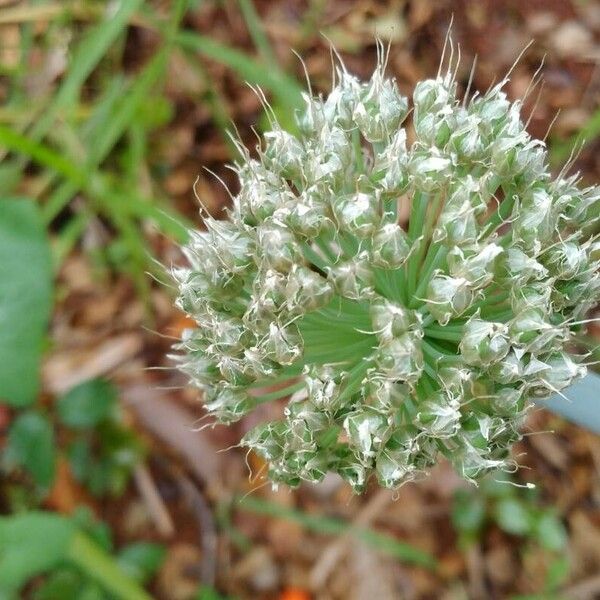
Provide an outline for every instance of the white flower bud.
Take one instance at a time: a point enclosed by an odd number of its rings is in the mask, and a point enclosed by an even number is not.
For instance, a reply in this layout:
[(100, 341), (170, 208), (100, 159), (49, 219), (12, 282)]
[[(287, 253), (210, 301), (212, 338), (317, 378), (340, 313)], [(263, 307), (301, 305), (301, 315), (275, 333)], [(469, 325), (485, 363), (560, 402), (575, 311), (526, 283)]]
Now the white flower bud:
[(508, 335), (508, 329), (504, 324), (487, 322), (479, 319), (470, 319), (465, 326), (464, 334), (459, 347), (462, 356), (467, 364), (482, 367), (486, 367), (495, 362), (502, 360), (507, 354), (510, 349)]
[(423, 370), (423, 356), (420, 344), (418, 339), (414, 334), (406, 333), (383, 344), (381, 344), (377, 355), (377, 365), (381, 370), (382, 374), (391, 380), (396, 380), (413, 384), (419, 379)]
[(377, 300), (371, 305), (370, 312), (374, 331), (378, 338), (384, 343), (402, 335), (410, 330), (419, 329), (419, 318), (416, 313), (401, 306), (382, 299), (383, 300)]
[(428, 287), (426, 300), (426, 304), (430, 313), (443, 325), (447, 323), (451, 318), (461, 316), (473, 301), (473, 292), (468, 281), (463, 278), (458, 278), (442, 275), (438, 275), (431, 280)]
[(388, 140), (391, 134), (398, 128), (408, 111), (408, 100), (399, 93), (395, 81), (384, 79), (382, 71), (378, 68), (374, 73), (370, 82), (363, 87), (353, 111), (353, 120), (358, 126), (365, 139), (373, 144)]
[(373, 274), (368, 264), (366, 255), (361, 255), (352, 260), (341, 263), (328, 268), (328, 276), (338, 294), (343, 297), (354, 300), (358, 300), (372, 295)]
[(450, 399), (442, 394), (437, 394), (419, 404), (419, 411), (416, 416), (415, 421), (416, 426), (422, 431), (426, 432), (430, 436), (439, 439), (454, 436), (459, 429), (459, 425), (461, 415), (459, 409), (459, 402), (455, 399)]
[(257, 257), (259, 261), (264, 261), (267, 265), (273, 269), (284, 272), (288, 270), (296, 263), (300, 261), (302, 255), (294, 235), (286, 228), (280, 225), (273, 223), (266, 223), (257, 230), (257, 242), (259, 253)]
[(297, 138), (284, 130), (276, 130), (265, 133), (266, 148), (264, 154), (264, 162), (271, 170), (286, 179), (296, 179), (301, 177), (303, 165), (305, 161), (305, 152), (303, 146)]
[(349, 444), (361, 452), (365, 457), (374, 456), (377, 450), (385, 440), (386, 434), (389, 428), (387, 420), (385, 416), (371, 409), (361, 409), (352, 412), (346, 416), (343, 425), (349, 440)]
[(334, 199), (332, 206), (333, 213), (339, 225), (343, 230), (362, 238), (373, 234), (377, 229), (382, 217), (381, 212), (379, 199), (377, 195), (363, 192), (358, 192), (355, 194), (344, 195)]
[(379, 228), (374, 234), (372, 243), (371, 260), (374, 266), (386, 269), (396, 269), (401, 267), (406, 261), (410, 252), (410, 248), (406, 234), (398, 224), (394, 223), (388, 223)]

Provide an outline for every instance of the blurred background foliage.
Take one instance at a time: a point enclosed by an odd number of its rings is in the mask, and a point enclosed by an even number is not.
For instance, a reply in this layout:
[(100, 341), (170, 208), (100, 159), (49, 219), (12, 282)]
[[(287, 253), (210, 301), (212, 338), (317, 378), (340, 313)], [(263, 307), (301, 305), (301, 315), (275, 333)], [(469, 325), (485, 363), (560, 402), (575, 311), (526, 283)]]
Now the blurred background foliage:
[[(545, 85), (523, 109), (533, 135), (548, 137), (552, 158), (559, 166), (574, 148), (583, 146), (575, 163), (587, 182), (598, 182), (600, 4), (593, 0), (387, 0), (282, 0), (276, 3), (259, 0), (0, 0), (0, 513), (0, 596), (42, 599), (159, 598), (171, 599), (268, 598), (303, 600), (310, 598), (597, 598), (600, 594), (600, 445), (596, 437), (541, 410), (531, 415), (531, 432), (519, 447), (525, 468), (510, 481), (487, 480), (478, 488), (467, 487), (442, 464), (427, 481), (407, 485), (395, 495), (373, 489), (358, 499), (336, 479), (295, 491), (271, 490), (262, 477), (266, 465), (232, 447), (253, 424), (252, 417), (231, 429), (204, 429), (197, 398), (164, 358), (187, 322), (174, 308), (163, 268), (182, 260), (177, 247), (190, 225), (200, 226), (198, 198), (214, 216), (221, 216), (237, 183), (225, 165), (238, 157), (229, 133), (233, 129), (250, 149), (267, 124), (255, 86), (264, 90), (280, 122), (291, 131), (307, 72), (316, 91), (327, 92), (331, 79), (330, 43), (335, 45), (351, 71), (368, 78), (376, 60), (375, 35), (391, 45), (389, 71), (407, 94), (418, 80), (435, 74), (450, 19), (463, 56), (457, 79), (464, 90), (476, 54), (475, 88), (484, 89), (503, 75), (530, 40), (535, 40), (513, 72), (507, 91), (514, 99), (523, 94), (542, 60)], [(257, 417), (270, 419), (281, 407), (271, 406)], [(592, 326), (589, 349), (598, 347)]]

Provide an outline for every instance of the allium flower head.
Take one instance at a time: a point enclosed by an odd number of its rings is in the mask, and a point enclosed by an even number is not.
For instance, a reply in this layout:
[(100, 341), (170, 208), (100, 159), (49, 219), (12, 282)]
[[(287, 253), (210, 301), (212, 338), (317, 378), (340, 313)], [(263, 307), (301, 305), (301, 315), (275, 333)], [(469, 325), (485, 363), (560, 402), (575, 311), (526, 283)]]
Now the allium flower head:
[[(288, 134), (274, 121), (255, 160), (247, 153), (236, 169), (241, 186), (226, 221), (206, 220), (206, 232), (194, 231), (185, 250), (190, 266), (174, 271), (180, 289), (179, 306), (199, 324), (186, 333), (180, 345), (180, 367), (203, 392), (206, 408), (221, 423), (235, 422), (261, 403), (289, 398), (281, 419), (254, 427), (241, 441), (269, 462), (271, 480), (295, 486), (303, 480), (317, 482), (329, 471), (337, 472), (359, 492), (373, 474), (382, 486), (394, 488), (426, 471), (444, 455), (465, 478), (475, 480), (492, 469), (516, 467), (509, 454), (532, 400), (558, 392), (586, 371), (570, 350), (587, 312), (600, 298), (599, 244), (581, 233), (593, 209), (597, 215), (600, 187), (579, 189), (576, 177), (551, 177), (544, 143), (530, 138), (520, 117), (520, 102), (511, 103), (499, 85), (464, 102), (459, 100), (451, 73), (418, 83), (409, 102), (379, 64), (369, 82), (361, 82), (341, 67), (328, 98), (305, 96), (305, 109), (297, 116), (299, 135)], [(403, 124), (410, 112), (415, 140), (409, 145)], [(406, 205), (410, 213), (407, 228), (399, 223), (400, 208)]]

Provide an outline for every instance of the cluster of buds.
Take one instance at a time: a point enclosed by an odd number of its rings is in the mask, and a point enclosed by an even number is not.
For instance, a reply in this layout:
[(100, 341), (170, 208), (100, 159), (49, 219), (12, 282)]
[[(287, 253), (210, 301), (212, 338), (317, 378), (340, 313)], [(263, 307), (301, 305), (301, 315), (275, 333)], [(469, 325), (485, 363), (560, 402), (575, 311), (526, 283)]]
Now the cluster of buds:
[[(332, 470), (359, 492), (373, 475), (383, 487), (394, 488), (424, 472), (443, 456), (469, 481), (495, 469), (515, 469), (510, 453), (532, 400), (558, 392), (585, 373), (585, 366), (569, 350), (587, 312), (600, 298), (600, 243), (582, 232), (600, 206), (600, 187), (580, 189), (576, 177), (551, 177), (544, 143), (530, 138), (520, 117), (521, 103), (508, 101), (501, 84), (462, 103), (456, 96), (456, 85), (450, 73), (417, 84), (410, 103), (379, 65), (369, 82), (361, 82), (341, 67), (328, 98), (305, 96), (305, 109), (298, 116), (298, 135), (291, 135), (274, 122), (255, 158), (248, 155), (235, 167), (241, 186), (226, 221), (206, 220), (206, 232), (193, 232), (185, 251), (190, 265), (174, 272), (180, 291), (178, 305), (199, 324), (187, 332), (180, 345), (179, 366), (204, 393), (206, 409), (221, 423), (235, 422), (264, 402), (288, 399), (282, 417), (247, 432), (241, 443), (269, 461), (271, 481), (296, 486), (302, 481), (318, 482)], [(409, 207), (408, 226), (402, 227), (398, 218), (404, 203)], [(404, 123), (409, 116), (415, 136), (409, 145)]]

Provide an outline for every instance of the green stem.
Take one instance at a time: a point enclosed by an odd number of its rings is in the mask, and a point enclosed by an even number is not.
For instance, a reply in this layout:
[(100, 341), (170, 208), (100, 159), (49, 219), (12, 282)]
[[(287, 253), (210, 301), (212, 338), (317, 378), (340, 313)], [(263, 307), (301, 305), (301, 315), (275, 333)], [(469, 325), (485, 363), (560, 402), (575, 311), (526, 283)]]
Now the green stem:
[(472, 305), (469, 311), (474, 313), (477, 309), (480, 309), (484, 307), (494, 305), (503, 302), (510, 297), (510, 292), (500, 292), (487, 297), (486, 297)]
[(408, 259), (406, 266), (407, 280), (407, 287), (408, 299), (412, 294), (416, 286), (416, 282), (418, 270), (422, 257), (423, 253), (428, 241), (426, 234), (423, 230), (428, 207), (429, 195), (417, 191), (413, 197), (409, 221), (408, 238), (413, 244), (418, 246), (412, 252)]
[(409, 306), (412, 308), (416, 308), (424, 302), (420, 299), (425, 296), (430, 281), (435, 271), (440, 268), (448, 252), (447, 246), (439, 245), (434, 253), (428, 253), (425, 263), (422, 268), (419, 280), (419, 284), (411, 298), (409, 300)]
[(502, 310), (498, 310), (489, 313), (485, 313), (485, 318), (488, 320), (492, 320), (498, 322), (505, 322), (511, 319), (515, 315), (511, 309), (507, 309), (506, 305), (503, 305), (499, 308)]
[(326, 268), (329, 264), (327, 260), (319, 255), (308, 243), (305, 242), (302, 244), (303, 252), (307, 260), (319, 269), (324, 272)]
[(267, 378), (255, 381), (247, 386), (250, 389), (254, 389), (267, 388), (289, 380), (298, 376), (302, 373), (302, 365), (297, 366), (291, 366), (283, 370), (275, 377)]
[[(426, 208), (426, 217), (422, 229), (422, 240), (417, 250), (415, 260), (417, 266), (432, 260), (431, 254), (436, 253), (434, 249), (435, 244), (432, 244), (432, 239), (433, 231), (439, 217), (439, 209), (443, 199), (443, 195), (439, 192)], [(408, 280), (412, 291), (417, 287), (416, 278), (419, 274), (415, 272), (415, 280)]]
[(365, 355), (375, 347), (377, 342), (374, 336), (365, 337), (362, 341), (347, 346), (336, 343), (330, 344), (325, 350), (322, 345), (311, 350), (310, 348), (305, 351), (304, 359), (306, 363), (322, 364), (335, 364), (350, 361), (358, 355)]
[(372, 365), (372, 361), (368, 359), (361, 359), (348, 373), (344, 379), (345, 385), (339, 397), (339, 401), (345, 400), (354, 393), (355, 390), (359, 387), (362, 380), (368, 369)]
[(267, 403), (284, 397), (289, 396), (305, 387), (305, 383), (303, 379), (302, 381), (300, 381), (270, 393), (254, 397), (258, 404)]
[(429, 195), (422, 192), (415, 192), (412, 200), (411, 207), (408, 230), (408, 237), (412, 242), (417, 238), (422, 230), (427, 210)]
[(76, 532), (73, 537), (68, 550), (68, 559), (84, 572), (103, 586), (105, 590), (122, 600), (152, 600), (151, 596), (146, 593), (135, 581), (127, 577), (115, 561), (96, 544), (81, 532)]
[(491, 233), (504, 222), (508, 219), (513, 209), (516, 198), (515, 194), (507, 195), (498, 207), (495, 213), (491, 215), (485, 224), (482, 237), (489, 235)]
[(439, 326), (430, 326), (424, 328), (424, 332), (426, 336), (430, 338), (443, 340), (455, 342), (460, 342), (463, 336), (462, 327), (460, 331), (456, 330), (448, 329), (447, 327)]
[(424, 339), (421, 342), (421, 343), (424, 354), (437, 362), (440, 361), (451, 363), (456, 363), (461, 361), (460, 356), (456, 355), (451, 355), (441, 352), (434, 347), (433, 344), (428, 341)]
[(363, 153), (362, 149), (360, 129), (356, 128), (352, 133), (352, 141), (355, 158), (355, 162), (356, 168), (358, 173), (365, 173), (365, 166)]

